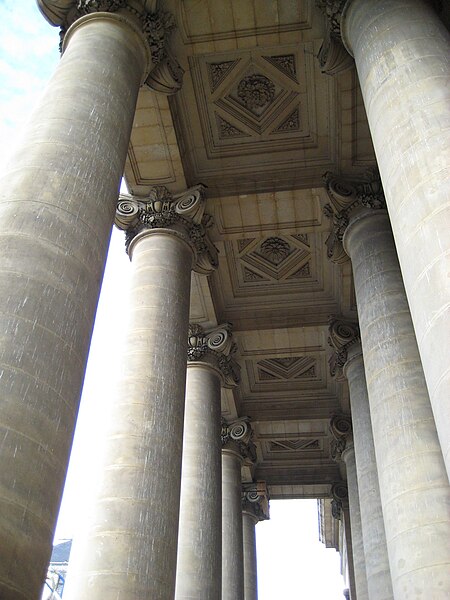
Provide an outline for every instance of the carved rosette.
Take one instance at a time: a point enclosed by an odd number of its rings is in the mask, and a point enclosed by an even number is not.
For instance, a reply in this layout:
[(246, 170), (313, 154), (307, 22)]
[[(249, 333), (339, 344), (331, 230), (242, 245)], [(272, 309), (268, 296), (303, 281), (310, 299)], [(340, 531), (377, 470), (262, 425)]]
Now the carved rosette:
[(349, 259), (342, 245), (343, 236), (353, 214), (358, 211), (369, 208), (376, 210), (381, 210), (386, 208), (384, 193), (379, 175), (376, 170), (369, 170), (364, 179), (356, 180), (351, 180), (336, 176), (329, 172), (325, 174), (324, 179), (330, 201), (323, 209), (324, 214), (332, 221), (332, 230), (326, 241), (327, 255), (333, 262), (340, 264), (345, 262)]
[(322, 72), (332, 75), (342, 72), (352, 67), (354, 63), (353, 59), (344, 46), (342, 41), (341, 32), (341, 19), (346, 0), (316, 0), (316, 4), (326, 17), (326, 34), (324, 40), (317, 56)]
[(341, 480), (340, 482), (334, 483), (331, 487), (331, 492), (332, 500), (331, 504), (332, 514), (333, 518), (340, 520), (342, 520), (343, 512), (348, 506), (348, 491), (347, 484)]
[(254, 433), (248, 417), (241, 417), (232, 422), (228, 422), (222, 419), (221, 437), (222, 451), (227, 450), (238, 455), (243, 459), (244, 463), (251, 465), (256, 461), (256, 448), (253, 441)]
[(240, 368), (234, 358), (237, 347), (232, 338), (230, 323), (226, 323), (217, 327), (205, 330), (198, 324), (189, 324), (188, 347), (188, 365), (199, 362), (208, 364), (220, 374), (223, 387), (230, 388), (236, 386), (240, 379)]
[(52, 25), (60, 27), (60, 50), (64, 51), (66, 33), (75, 22), (84, 17), (92, 16), (97, 13), (114, 13), (119, 19), (128, 23), (143, 34), (143, 39), (147, 42), (151, 65), (145, 75), (145, 81), (153, 90), (168, 94), (173, 94), (181, 88), (184, 71), (170, 53), (168, 49), (168, 40), (170, 35), (175, 28), (175, 21), (172, 15), (167, 12), (156, 10), (157, 1), (153, 0), (38, 0), (38, 6), (43, 15)]
[(343, 368), (347, 361), (349, 348), (354, 345), (360, 342), (360, 335), (358, 323), (347, 321), (330, 316), (329, 323), (328, 345), (332, 347), (334, 351), (329, 360), (330, 375), (335, 376), (338, 381), (342, 381), (346, 378), (343, 373)]
[(270, 519), (269, 502), (269, 495), (266, 483), (262, 481), (246, 483), (243, 484), (241, 500), (242, 498), (242, 512), (248, 514), (257, 522)]
[(205, 205), (204, 186), (198, 185), (178, 195), (172, 195), (164, 186), (154, 186), (147, 198), (134, 197), (129, 195), (120, 195), (116, 211), (115, 225), (126, 232), (126, 247), (128, 254), (135, 238), (146, 231), (156, 229), (170, 230), (173, 234), (179, 236), (191, 246), (194, 256), (193, 268), (197, 273), (210, 274), (218, 265), (217, 250), (209, 238), (207, 231), (212, 224), (212, 218), (204, 213)]
[(330, 420), (329, 428), (332, 438), (330, 445), (330, 450), (331, 458), (337, 462), (342, 459), (342, 455), (347, 448), (352, 445), (352, 425), (350, 416), (342, 414), (334, 414)]

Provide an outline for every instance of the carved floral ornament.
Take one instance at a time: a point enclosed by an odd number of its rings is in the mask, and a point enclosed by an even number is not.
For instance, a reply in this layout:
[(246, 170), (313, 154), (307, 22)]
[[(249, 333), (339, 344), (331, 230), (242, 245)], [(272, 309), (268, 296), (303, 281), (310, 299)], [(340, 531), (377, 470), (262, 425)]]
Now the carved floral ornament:
[(232, 421), (228, 422), (222, 418), (221, 437), (222, 449), (231, 451), (241, 456), (245, 463), (250, 464), (256, 462), (256, 448), (253, 441), (254, 433), (248, 417), (242, 417)]
[(343, 237), (349, 223), (352, 214), (366, 208), (381, 210), (387, 208), (380, 178), (377, 170), (370, 170), (365, 173), (365, 178), (351, 180), (340, 177), (328, 172), (324, 175), (324, 179), (330, 202), (324, 206), (323, 212), (332, 222), (332, 230), (326, 241), (327, 255), (333, 262), (340, 264), (349, 260), (342, 244)]
[(188, 363), (201, 362), (209, 364), (220, 373), (223, 386), (229, 388), (236, 386), (240, 379), (239, 370), (239, 366), (233, 357), (236, 351), (236, 344), (232, 341), (231, 324), (227, 323), (211, 329), (205, 330), (198, 324), (189, 324), (188, 347)]
[(354, 345), (360, 342), (360, 334), (358, 324), (333, 317), (329, 318), (329, 328), (328, 343), (334, 350), (329, 360), (330, 374), (340, 380), (344, 380), (343, 368), (347, 361), (349, 348)]
[(264, 520), (268, 520), (270, 517), (269, 504), (269, 494), (265, 481), (256, 481), (258, 482), (244, 483), (243, 482), (241, 499), (242, 503), (242, 511), (249, 514), (258, 522)]
[(123, 20), (127, 21), (134, 27), (139, 27), (148, 43), (148, 48), (151, 58), (151, 69), (145, 74), (146, 82), (153, 90), (168, 94), (173, 94), (181, 88), (184, 71), (168, 50), (168, 39), (175, 27), (175, 20), (170, 13), (156, 10), (157, 0), (37, 0), (39, 9), (48, 22), (60, 28), (60, 49), (63, 50), (65, 34), (72, 24), (80, 18), (102, 12), (115, 13)]
[(156, 229), (166, 229), (188, 242), (194, 253), (193, 269), (198, 273), (209, 274), (218, 266), (217, 250), (209, 238), (207, 231), (212, 225), (212, 217), (204, 213), (205, 205), (204, 186), (198, 185), (181, 194), (173, 195), (163, 186), (156, 186), (152, 188), (147, 198), (120, 195), (116, 211), (115, 225), (126, 232), (126, 249), (129, 254), (135, 236), (145, 231)]
[(264, 107), (273, 101), (275, 94), (275, 86), (272, 81), (265, 76), (264, 75), (256, 73), (245, 77), (239, 82), (237, 92), (239, 98), (246, 108), (250, 109), (250, 110)]

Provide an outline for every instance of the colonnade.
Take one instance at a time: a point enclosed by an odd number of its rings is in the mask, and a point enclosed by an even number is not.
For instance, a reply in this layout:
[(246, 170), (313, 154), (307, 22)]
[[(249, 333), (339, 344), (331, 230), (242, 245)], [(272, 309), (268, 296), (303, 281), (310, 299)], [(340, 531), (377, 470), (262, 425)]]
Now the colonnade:
[[(206, 403), (202, 416), (187, 413), (194, 427), (207, 428), (210, 451), (205, 469), (214, 470), (209, 507), (205, 502), (196, 520), (199, 526), (208, 510), (216, 516), (207, 545), (212, 549), (208, 571), (218, 573), (218, 497), (231, 499), (222, 506), (230, 523), (243, 508), (237, 467), (251, 458), (252, 446), (229, 434), (222, 456), (223, 490), (219, 496), (217, 422), (220, 384), (228, 385), (234, 373), (226, 340), (216, 350), (209, 332), (189, 331), (190, 270), (208, 274), (217, 264), (216, 250), (209, 239), (203, 187), (198, 186), (176, 196), (156, 186), (148, 198), (117, 198), (140, 84), (172, 92), (181, 85), (166, 43), (173, 25), (167, 15), (151, 12), (146, 1), (38, 0), (46, 19), (63, 29), (62, 59), (36, 110), (23, 143), (11, 161), (0, 189), (0, 241), (3, 253), (0, 281), (0, 437), (2, 441), (0, 463), (0, 596), (5, 600), (32, 600), (39, 596), (49, 556), (66, 470), (112, 222), (127, 231), (127, 246), (134, 272), (131, 289), (134, 302), (124, 354), (127, 367), (119, 384), (106, 449), (106, 468), (87, 537), (74, 552), (78, 575), (67, 589), (68, 598), (118, 598), (125, 588), (128, 598), (182, 599), (195, 592), (175, 588), (179, 510), (185, 519), (193, 500), (181, 480), (181, 470), (200, 487), (203, 469), (195, 469), (200, 443), (186, 435), (184, 455), (182, 445), (188, 339), (224, 355), (217, 363), (194, 360), (188, 370), (188, 405)], [(344, 179), (329, 174), (325, 182), (331, 200), (326, 210), (333, 224), (327, 253), (338, 261), (350, 257), (354, 275), (359, 324), (358, 341), (330, 336), (337, 354), (336, 363), (348, 380), (351, 398), (353, 439), (344, 443), (351, 516), (360, 514), (360, 526), (353, 525), (353, 547), (363, 548), (366, 585), (359, 585), (363, 598), (447, 597), (450, 589), (450, 497), (448, 474), (450, 470), (449, 345), (450, 334), (448, 256), (450, 246), (448, 144), (445, 127), (450, 112), (447, 86), (450, 39), (440, 20), (425, 0), (329, 0), (318, 3), (328, 14), (333, 44), (342, 42), (355, 60), (380, 173)], [(222, 550), (222, 572), (230, 573), (221, 598), (235, 585), (232, 600), (254, 593), (242, 573), (233, 575), (232, 556)], [(248, 521), (244, 530), (223, 528), (222, 543), (234, 548), (253, 548)], [(180, 527), (179, 563), (195, 569), (192, 544)], [(249, 435), (246, 420), (235, 425), (244, 437)], [(361, 580), (362, 566), (356, 560), (354, 581)], [(253, 565), (250, 550), (238, 563)], [(198, 381), (209, 396), (200, 398)], [(348, 56), (333, 52), (347, 66)]]

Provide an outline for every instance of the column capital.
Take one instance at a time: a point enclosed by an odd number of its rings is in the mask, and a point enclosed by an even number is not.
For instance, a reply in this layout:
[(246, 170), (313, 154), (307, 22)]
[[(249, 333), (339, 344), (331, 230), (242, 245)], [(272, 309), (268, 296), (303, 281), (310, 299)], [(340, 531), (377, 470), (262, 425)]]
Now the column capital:
[(329, 425), (329, 430), (332, 436), (332, 439), (330, 445), (331, 458), (337, 462), (343, 459), (343, 455), (345, 451), (350, 449), (353, 445), (352, 424), (350, 415), (340, 414), (336, 414), (331, 417)]
[(245, 463), (250, 465), (256, 462), (256, 448), (253, 441), (254, 433), (248, 417), (242, 417), (229, 422), (222, 418), (221, 440), (222, 444), (222, 452), (228, 452), (237, 455)]
[(348, 509), (348, 491), (347, 482), (342, 481), (332, 484), (331, 489), (331, 494), (332, 500), (331, 504), (332, 514), (333, 518), (340, 520), (342, 520), (342, 511)]
[(346, 262), (349, 258), (343, 246), (343, 237), (351, 219), (358, 213), (368, 209), (382, 210), (386, 208), (386, 203), (379, 173), (375, 168), (367, 171), (363, 177), (356, 179), (347, 178), (327, 172), (324, 177), (325, 186), (327, 190), (330, 202), (324, 206), (323, 212), (332, 222), (332, 230), (326, 241), (327, 255), (333, 262), (340, 264)]
[(168, 50), (168, 39), (175, 28), (175, 20), (172, 14), (165, 11), (157, 10), (157, 0), (37, 0), (38, 6), (42, 14), (51, 25), (60, 27), (60, 48), (63, 53), (70, 36), (70, 29), (74, 24), (101, 17), (106, 13), (114, 14), (115, 18), (128, 24), (136, 31), (142, 35), (148, 56), (148, 65), (143, 80), (152, 89), (167, 94), (173, 94), (181, 88), (184, 71)]
[(242, 509), (243, 513), (249, 514), (256, 522), (270, 519), (269, 500), (269, 495), (266, 482), (262, 481), (256, 481), (258, 482), (242, 483)]
[(240, 367), (233, 357), (236, 351), (237, 347), (232, 338), (231, 327), (231, 323), (226, 323), (213, 328), (205, 329), (198, 324), (191, 323), (189, 326), (188, 343), (188, 366), (200, 363), (206, 364), (219, 373), (223, 387), (230, 388), (234, 387), (239, 383), (240, 377)]
[(115, 221), (116, 226), (126, 232), (126, 249), (131, 258), (132, 249), (137, 240), (155, 230), (163, 230), (182, 239), (190, 245), (194, 255), (193, 268), (197, 273), (210, 274), (218, 265), (217, 250), (208, 235), (207, 231), (212, 224), (212, 217), (204, 213), (205, 205), (205, 188), (201, 185), (197, 185), (180, 194), (173, 195), (163, 186), (153, 186), (147, 198), (121, 194), (117, 205)]
[(342, 16), (348, 0), (316, 0), (316, 5), (324, 14), (326, 18), (326, 32), (324, 40), (317, 56), (322, 72), (330, 75), (334, 75), (352, 67), (354, 63), (353, 58), (344, 45), (341, 32), (341, 24)]
[(331, 376), (336, 376), (338, 381), (343, 381), (345, 378), (344, 368), (348, 360), (349, 349), (354, 347), (360, 344), (360, 336), (359, 325), (355, 322), (349, 321), (333, 316), (329, 320), (329, 329), (328, 342), (329, 346), (333, 348), (334, 352), (329, 359), (329, 367)]

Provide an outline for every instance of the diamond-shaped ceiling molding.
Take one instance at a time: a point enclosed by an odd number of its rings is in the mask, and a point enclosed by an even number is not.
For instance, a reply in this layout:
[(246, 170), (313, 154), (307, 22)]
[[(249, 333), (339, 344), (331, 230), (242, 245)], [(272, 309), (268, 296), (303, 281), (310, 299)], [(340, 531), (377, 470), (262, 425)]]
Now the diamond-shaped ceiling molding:
[[(230, 61), (207, 63), (208, 76), (210, 87), (211, 99), (216, 109), (216, 121), (218, 125), (218, 134), (220, 139), (239, 136), (237, 132), (242, 131), (242, 136), (248, 136), (251, 131), (259, 135), (265, 133), (294, 131), (300, 129), (299, 88), (297, 78), (295, 54), (287, 54), (278, 56), (266, 56)], [(280, 123), (280, 114), (284, 116)]]
[(241, 240), (238, 246), (240, 253), (240, 265), (243, 272), (244, 281), (248, 282), (289, 279), (309, 277), (311, 270), (310, 266), (311, 252), (306, 234), (300, 236), (273, 236), (262, 239), (252, 239)]
[(296, 357), (279, 358), (265, 359), (257, 362), (257, 370), (260, 381), (275, 380), (287, 380), (309, 378), (316, 378), (316, 359), (310, 356), (298, 356)]

